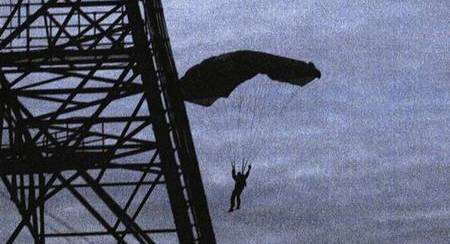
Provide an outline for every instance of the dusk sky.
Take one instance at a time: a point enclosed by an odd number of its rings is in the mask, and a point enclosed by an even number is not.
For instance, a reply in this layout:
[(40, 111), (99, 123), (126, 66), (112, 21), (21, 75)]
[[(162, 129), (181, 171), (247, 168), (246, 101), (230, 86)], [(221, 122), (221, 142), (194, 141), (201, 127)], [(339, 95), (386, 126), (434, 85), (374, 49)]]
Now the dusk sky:
[[(283, 1), (191, 0), (164, 1), (166, 19), (179, 76), (183, 75), (188, 68), (208, 57), (226, 52), (244, 49), (261, 51), (306, 61), (312, 61), (322, 74), (322, 78), (302, 87), (271, 81), (268, 77), (260, 75), (238, 87), (228, 99), (221, 99), (210, 108), (187, 104), (189, 118), (218, 243), (450, 243), (450, 95), (449, 22), (450, 2), (443, 0), (415, 1), (337, 1), (287, 0)], [(230, 159), (249, 159), (253, 168), (242, 196), (242, 209), (228, 214), (229, 200), (234, 183), (231, 174)], [(6, 238), (8, 226), (15, 217), (8, 217), (0, 223), (0, 241)], [(0, 198), (0, 216), (12, 216), (5, 198)], [(239, 107), (241, 99), (246, 101)]]
[[(211, 109), (187, 104), (216, 233), (219, 243), (447, 243), (450, 239), (450, 148), (449, 17), (450, 3), (446, 1), (354, 1), (350, 2), (328, 1), (170, 1), (166, 3), (166, 17), (180, 76), (191, 66), (210, 56), (241, 49), (257, 50), (312, 62), (322, 71), (322, 79), (314, 81), (303, 88), (272, 82), (265, 76), (259, 76), (241, 86), (226, 100), (218, 101)], [(235, 157), (250, 157), (254, 167), (243, 195), (243, 208), (231, 214), (226, 212), (233, 184), (229, 159)], [(232, 108), (244, 97), (249, 105), (238, 114)], [(252, 110), (257, 103), (261, 103), (261, 110)], [(249, 126), (253, 117), (255, 126)]]

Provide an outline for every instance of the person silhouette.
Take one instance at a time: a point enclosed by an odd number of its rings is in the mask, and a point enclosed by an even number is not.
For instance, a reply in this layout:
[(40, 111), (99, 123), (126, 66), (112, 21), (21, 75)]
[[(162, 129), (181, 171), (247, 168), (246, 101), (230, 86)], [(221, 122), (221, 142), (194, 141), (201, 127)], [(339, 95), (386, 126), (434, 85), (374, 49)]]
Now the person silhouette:
[(240, 196), (242, 192), (246, 185), (246, 180), (248, 177), (250, 173), (251, 165), (248, 166), (248, 170), (244, 175), (243, 172), (238, 172), (236, 176), (236, 173), (235, 166), (233, 163), (232, 168), (232, 175), (233, 179), (235, 182), (235, 186), (232, 192), (231, 198), (230, 200), (231, 204), (229, 209), (228, 212), (232, 212), (234, 210), (235, 202), (237, 203), (236, 209), (239, 209), (241, 201)]

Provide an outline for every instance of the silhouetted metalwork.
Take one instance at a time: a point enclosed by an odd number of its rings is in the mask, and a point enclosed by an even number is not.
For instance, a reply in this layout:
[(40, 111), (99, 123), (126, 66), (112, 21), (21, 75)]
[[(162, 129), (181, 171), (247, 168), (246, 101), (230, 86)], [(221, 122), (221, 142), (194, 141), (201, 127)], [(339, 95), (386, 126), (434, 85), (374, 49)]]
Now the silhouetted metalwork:
[(242, 50), (211, 57), (192, 67), (186, 73), (180, 80), (182, 93), (185, 100), (194, 103), (205, 106), (210, 106), (221, 97), (228, 97), (234, 89), (242, 83), (252, 78), (258, 74), (265, 74), (271, 79), (300, 86), (304, 86), (316, 78), (321, 78), (321, 73), (312, 62), (307, 63), (302, 61), (274, 55), (262, 52), (246, 50)]
[[(37, 243), (44, 243), (49, 238), (108, 236), (121, 244), (132, 239), (141, 243), (155, 243), (154, 237), (171, 234), (182, 243), (216, 243), (184, 104), (177, 86), (177, 74), (166, 29), (162, 6), (159, 0), (126, 1), (122, 0), (17, 0), (0, 4), (0, 145), (0, 176), (22, 219), (6, 241), (12, 244), (25, 228)], [(46, 211), (50, 200), (63, 192), (72, 196), (99, 224), (104, 230), (82, 229), (51, 233), (47, 227)], [(154, 222), (149, 206), (165, 207), (165, 201), (171, 221), (165, 226), (166, 219)], [(81, 218), (69, 221), (83, 222)], [(159, 191), (160, 195), (150, 198)], [(90, 189), (90, 195), (83, 189)], [(150, 221), (155, 226), (147, 226)]]

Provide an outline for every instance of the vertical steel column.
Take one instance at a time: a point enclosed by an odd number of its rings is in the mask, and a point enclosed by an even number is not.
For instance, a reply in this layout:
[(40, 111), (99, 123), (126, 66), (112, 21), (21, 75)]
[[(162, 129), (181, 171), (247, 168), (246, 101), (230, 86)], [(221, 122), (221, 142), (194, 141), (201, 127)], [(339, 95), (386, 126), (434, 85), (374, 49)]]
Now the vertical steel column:
[(155, 71), (155, 66), (152, 59), (152, 54), (144, 28), (144, 22), (140, 12), (138, 1), (126, 1), (127, 12), (131, 28), (132, 27), (131, 31), (134, 43), (134, 54), (136, 59), (138, 72), (140, 73), (152, 120), (152, 124), (159, 150), (163, 173), (165, 178), (170, 202), (179, 240), (182, 243), (194, 243), (193, 227), (189, 219), (187, 202), (184, 197), (182, 187), (178, 166), (176, 164), (174, 151), (169, 134), (169, 127), (165, 118), (165, 113), (162, 101), (160, 87), (159, 89), (157, 75)]
[[(45, 201), (41, 201), (43, 202), (39, 205), (39, 239), (40, 239), (39, 243), (41, 244), (45, 244)], [(38, 199), (40, 199), (44, 198), (45, 194), (45, 175), (42, 173), (40, 173), (38, 178), (39, 190)]]
[(173, 57), (163, 11), (163, 7), (160, 0), (153, 0), (146, 2), (148, 16), (152, 31), (152, 42), (156, 57), (166, 79), (165, 87), (166, 97), (170, 106), (170, 113), (174, 127), (174, 134), (179, 155), (181, 167), (188, 191), (190, 203), (192, 207), (194, 220), (198, 234), (199, 243), (211, 244), (216, 242), (213, 230), (206, 197), (203, 185), (196, 155), (184, 102), (178, 89), (177, 84), (178, 78), (175, 64)]
[(0, 82), (0, 151), (3, 144), (3, 138), (4, 122), (4, 114), (5, 110), (4, 106), (3, 97), (5, 97), (1, 94), (2, 92), (2, 86)]

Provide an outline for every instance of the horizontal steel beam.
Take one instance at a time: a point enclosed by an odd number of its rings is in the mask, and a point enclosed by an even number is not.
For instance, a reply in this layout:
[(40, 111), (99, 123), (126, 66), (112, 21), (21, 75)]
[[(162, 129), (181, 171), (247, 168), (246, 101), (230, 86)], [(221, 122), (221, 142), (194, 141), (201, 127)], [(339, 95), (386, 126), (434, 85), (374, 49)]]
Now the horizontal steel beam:
[[(82, 7), (87, 6), (85, 7), (94, 6), (112, 6), (120, 4), (124, 4), (122, 0), (112, 0), (106, 1), (93, 1), (73, 2), (66, 2), (60, 3), (62, 2), (50, 4), (49, 7), (66, 7), (80, 6)], [(27, 6), (25, 5), (32, 6), (42, 6), (42, 2), (32, 2), (24, 4), (21, 6)], [(1, 2), (0, 7), (12, 7), (16, 6), (16, 4), (10, 3), (2, 3)]]
[(66, 7), (88, 7), (95, 6), (93, 7), (100, 6), (108, 6), (123, 5), (124, 1), (120, 0), (110, 1), (105, 1), (107, 0), (103, 1), (84, 1), (68, 2), (70, 1), (65, 2), (61, 2), (55, 3), (50, 5), (50, 7), (54, 8), (61, 7), (59, 8)]
[(132, 122), (138, 122), (149, 121), (151, 117), (147, 116), (138, 116), (134, 117), (102, 117), (98, 118), (84, 117), (75, 117), (63, 119), (56, 119), (51, 121), (47, 120), (41, 120), (25, 119), (23, 122), (24, 124), (32, 126), (43, 126), (53, 124), (51, 125), (62, 124), (77, 124), (84, 123), (88, 120), (92, 120), (95, 123), (123, 123), (131, 121)]
[[(113, 87), (94, 87), (90, 88), (76, 88), (54, 89), (41, 89), (19, 90), (13, 90), (9, 91), (12, 95), (16, 96), (39, 95), (58, 95), (71, 94), (76, 91), (77, 94), (90, 94), (107, 93), (112, 91)], [(120, 87), (116, 90), (120, 92), (123, 91), (138, 92), (142, 91), (141, 85), (136, 84), (131, 84), (124, 87)]]
[[(47, 237), (70, 237), (89, 236), (90, 236), (110, 235), (110, 233), (108, 232), (102, 232), (98, 231), (100, 232), (83, 232), (63, 233), (50, 233), (44, 235)], [(143, 233), (149, 234), (166, 233), (176, 232), (178, 230), (169, 228), (167, 229), (157, 229), (147, 230), (143, 230)], [(116, 231), (116, 233), (121, 234), (131, 234), (131, 232), (129, 231)]]
[(55, 48), (43, 50), (27, 51), (0, 53), (0, 66), (7, 67), (29, 65), (36, 65), (43, 66), (47, 65), (76, 64), (95, 64), (99, 62), (114, 63), (130, 62), (133, 50), (130, 48), (113, 49), (109, 48), (90, 50), (68, 50), (60, 49), (56, 46)]
[[(146, 185), (150, 185), (159, 184), (157, 185), (165, 184), (165, 181), (145, 181), (141, 182), (116, 182), (104, 183), (100, 183), (98, 184), (102, 187), (111, 187), (122, 186), (126, 187), (127, 186)], [(76, 188), (87, 188), (91, 186), (87, 184), (86, 184), (72, 184), (70, 185)], [(27, 185), (25, 186), (19, 186), (16, 188), (21, 189), (28, 189), (31, 187)], [(50, 189), (57, 188), (63, 186), (61, 185), (54, 185), (47, 188)], [(38, 186), (35, 186), (31, 188), (35, 188)]]

